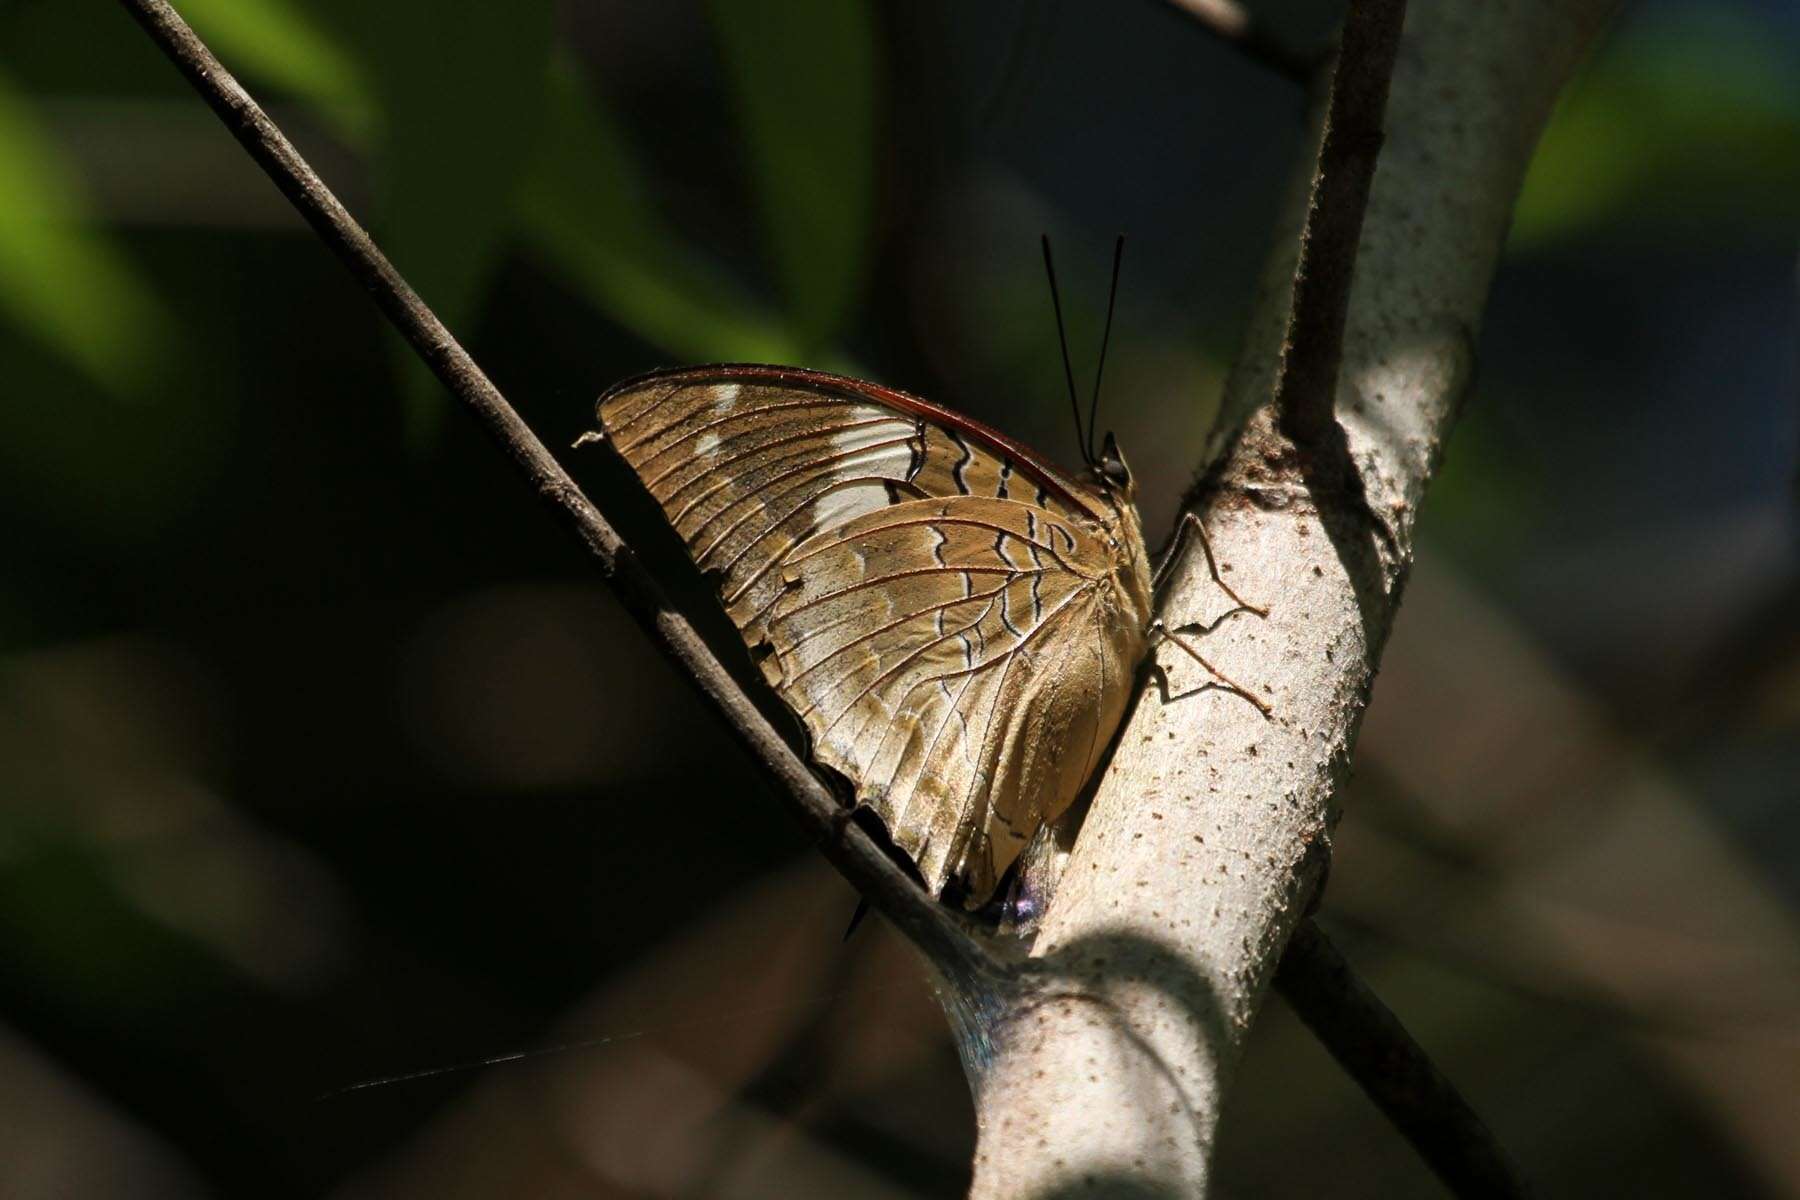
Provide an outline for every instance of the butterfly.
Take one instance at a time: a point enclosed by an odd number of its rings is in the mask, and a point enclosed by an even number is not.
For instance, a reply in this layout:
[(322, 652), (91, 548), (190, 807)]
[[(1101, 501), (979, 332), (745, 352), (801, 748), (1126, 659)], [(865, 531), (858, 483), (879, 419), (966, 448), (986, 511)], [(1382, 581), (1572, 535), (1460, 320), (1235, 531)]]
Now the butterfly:
[(938, 897), (953, 894), (971, 909), (989, 900), (1013, 863), (1068, 809), (1097, 765), (1126, 709), (1139, 663), (1162, 631), (1153, 618), (1155, 586), (1129, 468), (1111, 433), (1092, 451), (1093, 406), (1082, 442), (1086, 471), (1074, 476), (978, 421), (913, 395), (872, 382), (795, 367), (730, 364), (659, 371), (617, 383), (596, 402), (601, 435), (637, 474), (720, 597), (768, 682), (806, 728), (813, 758), (843, 776)]

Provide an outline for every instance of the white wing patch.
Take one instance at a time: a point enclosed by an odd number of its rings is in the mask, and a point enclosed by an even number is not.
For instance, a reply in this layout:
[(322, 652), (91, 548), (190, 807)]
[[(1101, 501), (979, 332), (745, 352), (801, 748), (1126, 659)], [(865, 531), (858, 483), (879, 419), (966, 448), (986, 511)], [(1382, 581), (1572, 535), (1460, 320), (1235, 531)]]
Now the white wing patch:
[(891, 501), (885, 483), (865, 480), (844, 485), (824, 494), (813, 504), (812, 515), (819, 529), (828, 529), (859, 516), (887, 507)]

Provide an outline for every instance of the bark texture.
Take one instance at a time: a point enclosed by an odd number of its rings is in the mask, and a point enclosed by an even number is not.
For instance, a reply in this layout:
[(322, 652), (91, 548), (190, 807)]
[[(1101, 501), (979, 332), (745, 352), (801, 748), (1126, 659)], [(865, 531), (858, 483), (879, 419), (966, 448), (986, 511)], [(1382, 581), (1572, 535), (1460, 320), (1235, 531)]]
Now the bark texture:
[[(1317, 141), (1296, 178), (1225, 400), (1211, 468), (1193, 494), (1229, 583), (1250, 603), (1270, 606), (1267, 619), (1239, 614), (1202, 639), (1209, 660), (1274, 707), (1272, 720), (1228, 692), (1202, 691), (1163, 705), (1152, 690), (1136, 708), (1096, 796), (1016, 989), (979, 1005), (983, 1051), (977, 1058), (978, 1145), (974, 1197), (1182, 1196), (1205, 1195), (1221, 1101), (1270, 976), (1324, 871), (1335, 802), (1410, 561), (1415, 513), (1471, 377), (1473, 339), (1528, 159), (1557, 96), (1614, 6), (1614, 0), (1431, 0), (1410, 10), (1355, 275), (1335, 406), (1343, 436), (1300, 452), (1278, 431), (1269, 404), (1287, 322), (1296, 248)], [(1163, 615), (1171, 627), (1211, 620), (1231, 606), (1192, 553), (1171, 588)], [(1183, 653), (1168, 647), (1158, 654), (1176, 697), (1210, 681)]]

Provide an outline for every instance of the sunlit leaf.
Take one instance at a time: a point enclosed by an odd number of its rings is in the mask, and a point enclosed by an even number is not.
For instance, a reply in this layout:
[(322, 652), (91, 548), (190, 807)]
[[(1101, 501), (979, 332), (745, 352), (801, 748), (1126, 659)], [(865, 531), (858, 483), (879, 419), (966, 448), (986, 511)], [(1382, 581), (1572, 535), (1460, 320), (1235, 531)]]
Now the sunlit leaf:
[(115, 395), (130, 395), (161, 348), (172, 340), (173, 330), (152, 292), (114, 242), (93, 223), (82, 186), (25, 101), (5, 78), (0, 76), (0, 309), (90, 378)]
[(1786, 239), (1800, 216), (1800, 54), (1723, 8), (1709, 12), (1693, 4), (1670, 10), (1648, 9), (1637, 25), (1622, 30), (1565, 99), (1541, 141), (1518, 205), (1511, 239), (1515, 249), (1600, 228), (1617, 233), (1675, 228), (1700, 237), (1740, 236), (1760, 230)]
[(873, 19), (865, 0), (713, 0), (710, 10), (736, 100), (767, 236), (784, 293), (801, 335), (814, 345), (839, 328), (857, 301), (867, 266), (873, 198), (875, 63)]
[(801, 353), (779, 320), (759, 311), (737, 285), (690, 254), (657, 213), (641, 168), (623, 131), (598, 99), (586, 92), (572, 67), (563, 63), (553, 76), (539, 153), (518, 200), (525, 236), (546, 265), (578, 286), (603, 313), (641, 338), (681, 360), (798, 361)]
[(361, 139), (373, 134), (377, 107), (360, 65), (332, 33), (319, 25), (305, 8), (285, 0), (182, 0), (181, 13), (218, 54), (236, 70), (261, 77), (316, 105), (345, 135)]

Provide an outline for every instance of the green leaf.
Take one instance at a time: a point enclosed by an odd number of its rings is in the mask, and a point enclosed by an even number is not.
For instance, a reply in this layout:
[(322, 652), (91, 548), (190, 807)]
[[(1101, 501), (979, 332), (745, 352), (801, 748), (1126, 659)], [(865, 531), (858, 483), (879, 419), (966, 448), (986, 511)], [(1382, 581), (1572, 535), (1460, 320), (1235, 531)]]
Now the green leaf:
[(856, 305), (866, 272), (872, 219), (874, 159), (875, 47), (873, 20), (866, 0), (712, 0), (710, 11), (737, 104), (765, 230), (785, 297), (804, 341), (817, 346), (839, 329)]
[(1773, 237), (1787, 240), (1800, 216), (1800, 55), (1761, 25), (1725, 10), (1689, 6), (1651, 11), (1611, 42), (1563, 101), (1538, 146), (1516, 211), (1510, 246), (1516, 249), (1597, 231), (1665, 236), (1672, 229), (1707, 238)]
[[(551, 0), (517, 0), (503, 5), (480, 0), (385, 0), (368, 9), (368, 31), (374, 37), (370, 60), (383, 63), (377, 82), (385, 119), (385, 140), (377, 167), (381, 242), (394, 263), (455, 334), (467, 339), (481, 294), (500, 258), (512, 223), (511, 204), (539, 137), (552, 37)], [(405, 351), (409, 423), (415, 435), (433, 430), (444, 409), (442, 387)]]
[(519, 213), (525, 237), (547, 267), (579, 286), (601, 312), (644, 340), (683, 360), (798, 361), (801, 351), (780, 320), (760, 311), (731, 280), (693, 255), (663, 221), (654, 204), (644, 173), (622, 129), (604, 105), (584, 88), (573, 65), (563, 61), (552, 74), (544, 131), (535, 163), (519, 194)]
[(9, 385), (0, 420), (0, 504), (20, 521), (50, 529), (73, 544), (115, 544), (149, 540), (192, 500), (220, 460), (226, 422), (209, 387), (221, 355), (210, 350), (197, 369), (195, 346), (119, 243), (92, 210), (83, 184), (24, 97), (0, 74), (0, 318), (0, 361), (6, 362)]
[(166, 352), (176, 333), (149, 286), (118, 247), (93, 221), (84, 188), (38, 121), (35, 112), (5, 76), (0, 76), (0, 309), (75, 368), (115, 396), (133, 396), (159, 354)]
[(375, 131), (377, 107), (361, 66), (334, 35), (318, 25), (308, 11), (285, 0), (181, 0), (181, 13), (222, 58), (236, 70), (260, 77), (314, 104), (346, 137), (365, 142)]

